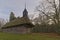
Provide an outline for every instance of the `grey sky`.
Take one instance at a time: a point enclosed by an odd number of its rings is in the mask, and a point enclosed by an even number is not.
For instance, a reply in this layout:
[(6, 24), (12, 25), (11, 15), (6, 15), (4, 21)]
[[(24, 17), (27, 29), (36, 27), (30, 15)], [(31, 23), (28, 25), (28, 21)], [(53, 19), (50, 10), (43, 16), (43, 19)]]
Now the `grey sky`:
[[(0, 18), (8, 19), (9, 17), (10, 12), (13, 11), (16, 17), (18, 16), (22, 16), (22, 13), (25, 7), (25, 0), (0, 0)], [(29, 13), (29, 15), (33, 14), (34, 12), (35, 7), (38, 5), (39, 0), (26, 0), (27, 9)]]

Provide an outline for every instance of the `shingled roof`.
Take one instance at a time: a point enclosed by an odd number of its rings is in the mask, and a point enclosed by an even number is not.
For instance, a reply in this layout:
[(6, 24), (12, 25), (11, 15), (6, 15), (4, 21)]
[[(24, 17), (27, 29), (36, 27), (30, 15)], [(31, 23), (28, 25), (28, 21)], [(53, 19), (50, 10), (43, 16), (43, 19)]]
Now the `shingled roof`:
[(22, 18), (18, 18), (5, 24), (3, 28), (13, 27), (15, 26), (26, 25), (24, 24), (31, 26), (29, 27), (33, 27), (33, 25), (29, 19), (24, 17), (20, 17)]

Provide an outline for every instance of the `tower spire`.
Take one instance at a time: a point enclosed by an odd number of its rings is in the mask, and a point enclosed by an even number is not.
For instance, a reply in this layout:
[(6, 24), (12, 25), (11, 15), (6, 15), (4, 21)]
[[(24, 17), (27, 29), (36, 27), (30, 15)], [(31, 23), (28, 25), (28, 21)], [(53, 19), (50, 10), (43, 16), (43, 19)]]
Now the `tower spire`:
[(23, 13), (23, 17), (29, 18), (28, 17), (28, 12), (26, 8), (26, 0), (25, 1), (25, 7)]
[(25, 10), (26, 8), (26, 0), (25, 1)]

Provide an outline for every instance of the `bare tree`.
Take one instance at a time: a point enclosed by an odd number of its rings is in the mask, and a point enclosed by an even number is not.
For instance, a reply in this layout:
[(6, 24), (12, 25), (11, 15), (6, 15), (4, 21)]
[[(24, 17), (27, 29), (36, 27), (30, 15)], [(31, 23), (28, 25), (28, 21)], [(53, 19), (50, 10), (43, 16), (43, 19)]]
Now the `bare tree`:
[(1, 27), (6, 23), (4, 19), (0, 18), (0, 27)]
[[(55, 3), (58, 3), (54, 0), (43, 0), (43, 2), (39, 2), (41, 3), (36, 7), (36, 9), (39, 13), (39, 14), (43, 16), (43, 15), (47, 17), (46, 18), (47, 20), (51, 19), (52, 19), (52, 22), (53, 20), (55, 24), (59, 24), (59, 6), (56, 5), (59, 5)], [(47, 19), (47, 18), (48, 18), (49, 19)], [(60, 0), (59, 0), (59, 1), (60, 1)]]

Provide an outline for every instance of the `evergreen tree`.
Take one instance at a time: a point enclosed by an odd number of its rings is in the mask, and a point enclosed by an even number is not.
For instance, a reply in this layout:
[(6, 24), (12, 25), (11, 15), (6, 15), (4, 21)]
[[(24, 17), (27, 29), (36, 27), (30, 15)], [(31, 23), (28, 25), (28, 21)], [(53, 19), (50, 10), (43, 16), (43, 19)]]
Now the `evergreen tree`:
[(11, 12), (10, 17), (10, 21), (15, 20), (13, 19), (17, 19), (16, 18), (13, 12)]

